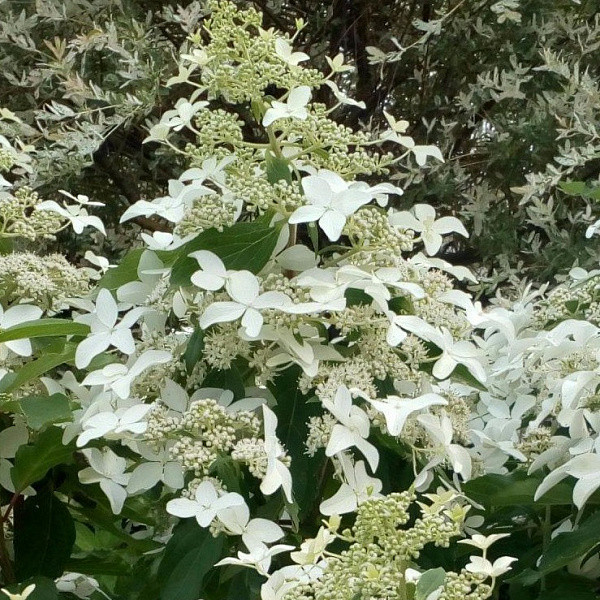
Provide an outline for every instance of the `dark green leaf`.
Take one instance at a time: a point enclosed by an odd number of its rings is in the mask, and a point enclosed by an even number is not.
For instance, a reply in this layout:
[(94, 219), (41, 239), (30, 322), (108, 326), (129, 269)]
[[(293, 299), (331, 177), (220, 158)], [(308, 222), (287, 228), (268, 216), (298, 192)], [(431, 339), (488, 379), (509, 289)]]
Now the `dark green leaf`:
[(214, 538), (208, 530), (199, 527), (195, 520), (189, 519), (183, 521), (176, 527), (173, 535), (167, 545), (164, 556), (159, 566), (158, 573), (158, 579), (161, 588), (160, 595), (160, 600), (198, 600), (202, 595), (202, 585), (205, 576), (208, 572), (220, 558), (223, 542), (222, 536)]
[(68, 398), (62, 394), (58, 393), (51, 396), (31, 396), (24, 398), (20, 401), (21, 408), (24, 415), (30, 428), (38, 430), (49, 424), (66, 422), (72, 420), (72, 413), (70, 407)]
[(204, 347), (204, 332), (200, 328), (196, 328), (189, 339), (184, 355), (184, 359), (186, 367), (187, 373), (191, 374), (195, 365), (200, 361)]
[(397, 314), (414, 314), (415, 310), (414, 305), (410, 298), (406, 296), (396, 296), (398, 297), (391, 298), (388, 304), (390, 310), (391, 310)]
[(235, 461), (229, 456), (221, 455), (212, 463), (210, 473), (215, 475), (225, 486), (228, 492), (232, 492), (241, 493), (242, 491), (240, 484), (241, 478), (241, 471), (239, 463)]
[(538, 565), (539, 571), (543, 573), (549, 573), (565, 566), (572, 561), (578, 558), (582, 558), (594, 548), (600, 544), (600, 510), (581, 523), (576, 531), (561, 533), (552, 539), (546, 550), (543, 554)]
[[(540, 498), (534, 501), (535, 492), (543, 479), (543, 475), (529, 475), (524, 471), (515, 471), (507, 475), (495, 474), (490, 474), (471, 480), (464, 485), (464, 491), (470, 498), (484, 505), (498, 507), (516, 505), (531, 505), (535, 506), (558, 505), (572, 505), (572, 486), (566, 482), (562, 482), (555, 486)], [(594, 502), (598, 502), (597, 495)]]
[(14, 247), (13, 239), (11, 238), (4, 237), (0, 235), (0, 255), (4, 255), (9, 254), (13, 251), (13, 245)]
[(233, 392), (235, 400), (245, 397), (245, 388), (243, 376), (238, 365), (233, 364), (231, 368), (226, 370), (213, 370), (208, 373), (203, 382), (203, 387), (211, 387), (224, 389)]
[(86, 335), (90, 332), (90, 327), (83, 323), (79, 323), (63, 319), (40, 319), (22, 323), (6, 329), (0, 332), (0, 343), (13, 340), (28, 338), (45, 337), (63, 335)]
[[(23, 592), (25, 588), (32, 584), (35, 584), (35, 590), (28, 596), (27, 600), (57, 600), (61, 598), (52, 579), (45, 577), (34, 577), (18, 584), (7, 586), (7, 588), (10, 592), (15, 593)], [(9, 599), (3, 595), (4, 596), (0, 596), (0, 600)]]
[(300, 392), (297, 382), (301, 372), (300, 367), (291, 367), (280, 373), (269, 386), (278, 403), (272, 408), (278, 419), (277, 434), (292, 458), (290, 469), (292, 475), (294, 500), (300, 507), (300, 519), (310, 513), (316, 502), (320, 500), (320, 480), (323, 464), (320, 458), (306, 456), (305, 441), (308, 434), (308, 428), (307, 424), (311, 416), (318, 415), (320, 411), (320, 404), (308, 402), (308, 398)]
[(197, 261), (187, 255), (198, 250), (209, 250), (221, 258), (228, 269), (239, 270), (248, 270), (257, 274), (268, 262), (275, 248), (279, 236), (281, 225), (269, 226), (270, 218), (262, 218), (252, 222), (243, 222), (237, 223), (221, 232), (211, 229), (203, 232), (176, 251), (178, 257), (173, 266), (171, 277), (171, 284), (177, 286), (185, 286), (190, 285), (190, 277), (199, 267)]
[(112, 556), (104, 555), (98, 552), (90, 554), (83, 558), (73, 558), (67, 561), (65, 566), (66, 570), (92, 576), (103, 575), (131, 575), (131, 566), (123, 560), (112, 551)]
[(16, 490), (20, 492), (33, 483), (43, 478), (50, 469), (60, 464), (71, 462), (74, 449), (71, 444), (66, 446), (62, 442), (63, 430), (57, 427), (50, 427), (38, 435), (32, 444), (21, 446), (16, 453), (14, 466), (11, 470), (11, 477)]
[(70, 556), (75, 539), (75, 529), (72, 517), (66, 506), (48, 489), (44, 488), (34, 496), (29, 497), (21, 504), (15, 508), (14, 543), (16, 574), (21, 581), (39, 574), (53, 579), (62, 575), (66, 563)]

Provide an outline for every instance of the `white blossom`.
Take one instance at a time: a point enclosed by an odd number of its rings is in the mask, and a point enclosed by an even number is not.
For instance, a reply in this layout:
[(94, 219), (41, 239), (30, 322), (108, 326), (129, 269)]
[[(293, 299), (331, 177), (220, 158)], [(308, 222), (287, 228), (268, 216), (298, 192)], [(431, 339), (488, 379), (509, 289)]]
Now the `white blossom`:
[(240, 494), (233, 492), (228, 492), (219, 494), (211, 481), (207, 480), (201, 483), (197, 488), (194, 501), (188, 498), (180, 498), (168, 501), (166, 508), (168, 513), (181, 518), (188, 518), (195, 517), (198, 523), (202, 527), (208, 527), (213, 520), (224, 510), (231, 507), (244, 504), (244, 499)]
[(311, 89), (307, 86), (301, 86), (291, 90), (286, 102), (272, 101), (271, 106), (264, 115), (262, 123), (264, 127), (268, 127), (274, 122), (279, 119), (286, 118), (293, 118), (301, 120), (305, 120), (308, 116), (308, 112), (306, 107), (311, 97)]
[(233, 301), (216, 302), (208, 306), (200, 318), (200, 326), (204, 329), (216, 323), (229, 322), (241, 318), (241, 324), (248, 336), (254, 338), (259, 335), (263, 322), (263, 317), (260, 311), (271, 308), (279, 308), (291, 302), (288, 296), (281, 292), (273, 291), (260, 294), (260, 287), (257, 278), (248, 271), (237, 271), (230, 274), (226, 283), (226, 290)]
[(443, 241), (443, 235), (453, 232), (456, 232), (468, 238), (468, 233), (462, 223), (456, 217), (443, 217), (436, 220), (436, 212), (434, 208), (426, 204), (418, 204), (413, 207), (413, 213), (405, 211), (397, 212), (392, 213), (389, 218), (390, 223), (395, 227), (412, 230), (421, 234), (421, 239), (425, 245), (426, 252), (430, 255), (436, 254), (439, 250)]
[(113, 513), (120, 514), (127, 496), (126, 487), (131, 474), (125, 473), (128, 464), (125, 459), (115, 454), (110, 448), (107, 447), (102, 450), (95, 448), (85, 449), (81, 450), (89, 462), (90, 466), (78, 472), (78, 476), (81, 483), (86, 484), (99, 483), (100, 487), (108, 499)]
[(327, 456), (331, 457), (351, 447), (355, 447), (364, 455), (373, 471), (377, 468), (379, 457), (377, 449), (367, 441), (370, 429), (370, 421), (365, 411), (352, 403), (352, 395), (346, 386), (340, 386), (337, 391), (333, 400), (323, 400), (323, 405), (338, 421), (332, 430), (325, 452)]
[(81, 369), (87, 367), (95, 356), (103, 352), (112, 345), (125, 354), (129, 355), (135, 353), (135, 343), (131, 329), (138, 319), (149, 310), (140, 306), (131, 310), (117, 323), (119, 310), (118, 306), (110, 291), (104, 288), (98, 293), (94, 311), (89, 314), (76, 317), (76, 321), (85, 323), (90, 326), (90, 334), (77, 346), (75, 361), (77, 368)]
[(347, 218), (371, 200), (371, 195), (364, 189), (353, 187), (334, 172), (322, 168), (316, 175), (310, 175), (302, 179), (302, 187), (308, 204), (300, 207), (294, 211), (289, 220), (292, 224), (318, 221), (320, 227), (331, 241), (337, 241), (341, 235)]

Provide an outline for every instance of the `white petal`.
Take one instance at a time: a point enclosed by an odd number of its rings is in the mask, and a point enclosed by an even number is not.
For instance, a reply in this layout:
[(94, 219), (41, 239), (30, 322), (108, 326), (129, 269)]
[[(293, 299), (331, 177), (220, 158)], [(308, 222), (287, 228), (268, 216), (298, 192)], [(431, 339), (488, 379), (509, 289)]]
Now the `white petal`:
[(317, 175), (310, 175), (302, 179), (302, 187), (304, 194), (312, 204), (324, 207), (326, 206), (330, 206), (333, 198), (333, 191), (329, 183), (324, 177)]
[(287, 101), (288, 105), (292, 106), (296, 108), (305, 106), (309, 101), (311, 97), (311, 89), (307, 86), (300, 86), (293, 89), (290, 93)]
[(343, 228), (346, 222), (346, 217), (340, 212), (333, 210), (328, 210), (319, 220), (319, 225), (331, 242), (332, 241), (337, 241), (342, 233)]
[(173, 461), (167, 462), (164, 467), (164, 471), (163, 480), (166, 485), (174, 489), (179, 489), (183, 488), (184, 484), (184, 478), (183, 471), (182, 467), (180, 463)]
[(253, 538), (257, 541), (265, 543), (272, 543), (281, 539), (284, 535), (283, 530), (275, 523), (273, 521), (261, 518), (255, 518), (249, 522), (245, 533), (242, 537), (243, 541), (248, 545), (252, 545), (246, 542), (246, 538)]
[(221, 289), (225, 283), (225, 279), (222, 277), (206, 271), (198, 270), (191, 275), (191, 282), (198, 287), (202, 289), (213, 291)]
[(330, 457), (355, 445), (356, 441), (359, 436), (355, 436), (349, 429), (337, 423), (333, 428), (331, 434), (328, 444), (325, 451), (326, 456)]
[(76, 349), (75, 362), (77, 368), (82, 369), (88, 366), (94, 357), (103, 352), (110, 346), (110, 334), (106, 333), (100, 333), (102, 334), (92, 335), (80, 342)]
[(180, 498), (169, 501), (166, 506), (166, 509), (168, 513), (181, 518), (189, 518), (195, 516), (199, 508), (198, 503), (186, 498)]
[(125, 354), (130, 355), (134, 353), (136, 349), (135, 346), (135, 342), (132, 334), (130, 330), (126, 328), (118, 328), (111, 333), (110, 340), (111, 344)]
[(12, 340), (4, 343), (6, 347), (16, 354), (23, 357), (27, 356), (31, 356), (33, 350), (30, 341), (27, 339), (19, 339), (17, 340)]
[(100, 290), (100, 291), (96, 300), (96, 314), (100, 322), (108, 328), (112, 328), (116, 323), (118, 316), (118, 310), (117, 305), (110, 291), (104, 288)]
[(236, 302), (216, 302), (218, 303), (211, 304), (204, 312), (200, 318), (199, 323), (201, 328), (205, 329), (214, 324), (224, 322), (228, 322), (236, 320), (244, 314), (246, 307)]
[(431, 256), (435, 255), (439, 250), (442, 244), (443, 240), (442, 236), (434, 231), (430, 230), (425, 230), (421, 233), (423, 244), (424, 242), (426, 252)]
[(242, 318), (241, 323), (242, 327), (244, 328), (247, 335), (251, 338), (256, 338), (260, 333), (263, 323), (263, 318), (260, 312), (253, 308), (248, 308), (245, 312)]
[(218, 519), (226, 526), (228, 530), (237, 535), (241, 535), (244, 531), (250, 519), (250, 512), (248, 507), (245, 503), (240, 505), (227, 508), (219, 511)]
[(260, 291), (258, 279), (253, 274), (248, 271), (233, 272), (228, 279), (226, 288), (228, 293), (234, 301), (247, 306), (252, 304), (258, 296)]
[(100, 487), (108, 498), (113, 514), (120, 514), (127, 496), (125, 489), (116, 483), (108, 479), (102, 479), (99, 483)]
[(39, 319), (42, 316), (43, 312), (40, 308), (34, 306), (22, 304), (24, 305), (16, 305), (8, 309), (1, 318), (2, 328), (6, 329), (18, 324)]
[(441, 234), (447, 234), (445, 233), (455, 232), (459, 233), (465, 237), (469, 237), (469, 234), (460, 220), (454, 217), (443, 217), (434, 222), (434, 227), (437, 232)]
[(129, 374), (133, 377), (138, 375), (151, 366), (168, 362), (173, 357), (168, 351), (152, 350), (148, 350), (138, 357), (137, 359), (130, 369)]
[(160, 463), (156, 462), (141, 463), (132, 473), (127, 486), (127, 490), (131, 495), (143, 490), (149, 490), (160, 481), (162, 474), (162, 467)]
[(320, 505), (320, 512), (324, 515), (330, 516), (333, 515), (339, 515), (354, 512), (357, 507), (357, 500), (356, 495), (350, 486), (343, 482), (338, 491), (331, 497), (324, 501)]
[(326, 210), (324, 207), (315, 205), (306, 205), (298, 208), (292, 214), (289, 219), (289, 223), (292, 224), (317, 221), (319, 219), (323, 216)]

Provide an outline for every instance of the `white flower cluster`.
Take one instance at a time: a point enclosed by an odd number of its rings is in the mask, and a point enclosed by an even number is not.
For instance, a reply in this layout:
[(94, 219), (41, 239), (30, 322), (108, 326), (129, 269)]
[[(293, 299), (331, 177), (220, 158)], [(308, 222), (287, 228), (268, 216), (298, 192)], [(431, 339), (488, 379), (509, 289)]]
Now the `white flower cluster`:
[[(299, 65), (307, 58), (292, 49), (291, 40), (262, 29), (255, 10), (238, 11), (230, 2), (210, 2), (214, 11), (205, 23), (205, 36), (193, 36), (177, 82), (196, 88), (151, 128), (149, 138), (181, 156), (188, 169), (169, 183), (166, 196), (134, 203), (122, 218), (155, 217), (172, 224), (173, 233), (141, 234), (145, 247), (126, 256), (119, 266), (94, 259), (106, 272), (92, 290), (90, 278), (56, 258), (13, 253), (0, 259), (0, 390), (11, 392), (29, 363), (36, 391), (63, 397), (70, 412), (49, 422), (64, 429), (63, 437), (89, 464), (77, 473), (81, 485), (99, 485), (117, 515), (131, 498), (153, 490), (153, 500), (163, 509), (163, 535), (170, 535), (170, 516), (193, 519), (216, 535), (240, 536), (245, 548), (217, 564), (249, 566), (268, 578), (263, 588), (263, 600), (408, 598), (406, 589), (426, 575), (415, 570), (422, 548), (430, 542), (444, 548), (460, 534), (468, 508), (453, 494), (434, 496), (415, 521), (410, 519), (409, 504), (435, 481), (456, 490), (476, 475), (503, 473), (516, 461), (531, 474), (549, 468), (537, 496), (569, 476), (576, 479), (572, 500), (580, 510), (600, 485), (600, 330), (597, 325), (597, 273), (574, 272), (575, 281), (536, 301), (535, 296), (485, 309), (454, 284), (474, 277), (434, 256), (450, 236), (468, 235), (459, 220), (422, 203), (402, 212), (387, 208), (390, 196), (404, 193), (389, 182), (371, 185), (369, 177), (412, 154), (420, 166), (441, 155), (434, 146), (418, 146), (405, 132), (405, 124), (387, 115), (388, 128), (376, 137), (339, 127), (320, 104), (311, 102), (312, 93), (329, 78)], [(286, 536), (282, 524), (298, 521), (302, 474), (296, 469), (308, 457), (321, 467), (315, 478), (313, 509), (337, 523), (342, 515), (357, 513), (353, 527), (339, 534), (332, 524), (289, 556), (297, 564), (269, 573), (274, 557), (296, 547), (277, 543)], [(446, 573), (435, 591), (444, 600), (489, 598), (497, 578), (510, 568), (510, 557), (489, 561), (485, 550), (494, 540), (475, 536), (467, 542), (484, 550), (459, 573)], [(28, 443), (32, 428), (26, 412), (0, 433), (0, 485), (14, 493), (12, 474), (19, 447)], [(414, 475), (409, 491), (384, 493), (384, 447), (407, 464)], [(68, 219), (79, 234), (84, 226), (104, 227), (87, 213), (88, 198), (69, 196), (77, 204), (61, 206), (51, 201), (40, 207)], [(239, 115), (210, 107), (217, 99), (225, 105), (251, 100), (250, 125), (262, 134), (247, 141)], [(4, 286), (19, 261), (36, 266), (29, 275)], [(41, 372), (31, 358), (45, 355), (58, 360)], [(70, 592), (85, 584), (74, 574), (61, 583)], [(376, 149), (390, 141), (403, 149), (399, 157)], [(340, 556), (326, 550), (335, 540), (351, 544)], [(65, 306), (71, 311), (68, 319), (45, 319)], [(263, 92), (270, 85), (281, 91), (275, 100)], [(334, 58), (331, 71), (343, 71), (343, 63)], [(338, 89), (337, 100), (351, 103)]]

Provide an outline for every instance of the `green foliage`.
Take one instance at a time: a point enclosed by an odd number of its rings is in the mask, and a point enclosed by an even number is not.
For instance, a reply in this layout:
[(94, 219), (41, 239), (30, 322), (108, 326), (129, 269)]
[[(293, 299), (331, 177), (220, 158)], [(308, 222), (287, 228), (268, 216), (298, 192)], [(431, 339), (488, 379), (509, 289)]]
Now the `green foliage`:
[(270, 217), (266, 214), (262, 219), (248, 223), (244, 222), (237, 223), (221, 232), (215, 229), (210, 229), (203, 232), (179, 249), (175, 251), (177, 258), (174, 262), (171, 277), (171, 285), (180, 286), (190, 285), (190, 276), (198, 269), (198, 263), (188, 255), (197, 250), (209, 250), (221, 258), (228, 269), (247, 270), (253, 273), (258, 273), (270, 259), (279, 237), (280, 227), (270, 227)]
[(70, 556), (75, 539), (75, 529), (73, 519), (68, 509), (48, 487), (44, 487), (35, 496), (27, 498), (15, 511), (15, 532), (14, 545), (18, 581), (24, 581), (34, 576), (43, 576), (51, 578), (59, 577), (63, 572)]
[(223, 537), (214, 538), (208, 530), (200, 528), (195, 521), (185, 521), (178, 525), (164, 552), (164, 556), (160, 563), (157, 576), (160, 583), (160, 600), (195, 600), (202, 594), (204, 578), (212, 566), (219, 558), (223, 544)]
[(73, 456), (73, 447), (62, 443), (63, 429), (56, 427), (50, 427), (38, 435), (32, 444), (21, 446), (18, 450), (15, 457), (15, 464), (11, 471), (11, 477), (16, 490), (20, 492), (32, 484), (42, 479), (50, 469), (58, 465), (71, 463)]
[(67, 422), (72, 420), (72, 416), (71, 407), (68, 398), (63, 394), (57, 393), (50, 396), (30, 396), (20, 399), (19, 404), (29, 427), (35, 430), (39, 430), (50, 424)]

